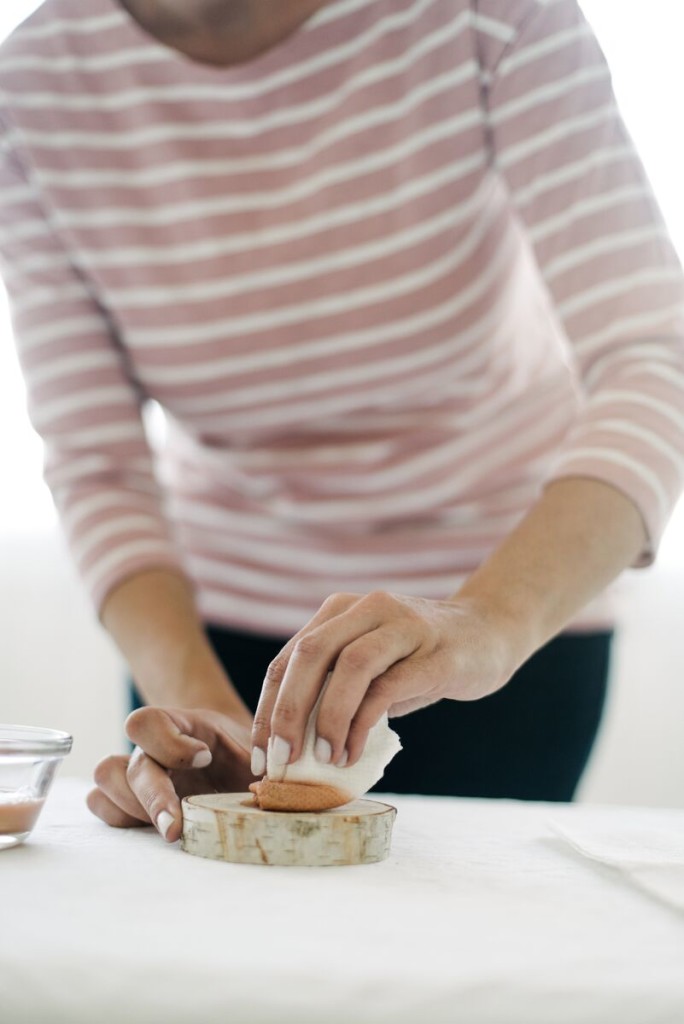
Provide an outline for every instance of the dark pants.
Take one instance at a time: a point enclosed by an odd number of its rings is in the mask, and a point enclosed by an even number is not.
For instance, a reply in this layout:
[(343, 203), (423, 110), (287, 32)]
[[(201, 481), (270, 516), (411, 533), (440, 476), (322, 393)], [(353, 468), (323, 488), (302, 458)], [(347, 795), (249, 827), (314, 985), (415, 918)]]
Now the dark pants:
[[(392, 719), (391, 724), (401, 738), (403, 749), (392, 761), (375, 789), (385, 792), (558, 801), (571, 800), (590, 753), (599, 725), (607, 687), (612, 632), (557, 636), (528, 660), (501, 691), (475, 702), (442, 701), (407, 716)], [(256, 707), (266, 669), (283, 645), (284, 640), (209, 627), (208, 637), (240, 695), (253, 712)], [(140, 706), (139, 696), (132, 690), (133, 707)]]

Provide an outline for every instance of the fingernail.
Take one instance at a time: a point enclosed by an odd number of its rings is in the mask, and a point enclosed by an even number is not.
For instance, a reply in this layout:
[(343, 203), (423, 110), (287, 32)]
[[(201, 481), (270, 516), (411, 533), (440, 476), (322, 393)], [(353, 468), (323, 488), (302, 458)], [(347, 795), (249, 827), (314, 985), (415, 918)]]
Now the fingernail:
[(253, 775), (258, 776), (263, 775), (266, 769), (266, 755), (263, 749), (255, 746), (252, 751), (251, 760), (251, 771)]
[(212, 755), (208, 748), (197, 752), (192, 761), (192, 768), (198, 769), (207, 767), (212, 762)]
[(291, 752), (291, 743), (276, 735), (273, 739), (271, 749), (271, 757), (274, 765), (279, 766), (283, 766), (288, 764)]
[(332, 756), (332, 748), (330, 742), (321, 737), (318, 737), (314, 747), (314, 755), (317, 761), (324, 764), (330, 763)]
[(156, 820), (156, 827), (165, 840), (169, 831), (169, 830), (174, 823), (174, 818), (168, 811), (161, 811)]
[(348, 761), (348, 752), (346, 749), (336, 764), (337, 767), (341, 768), (345, 767)]

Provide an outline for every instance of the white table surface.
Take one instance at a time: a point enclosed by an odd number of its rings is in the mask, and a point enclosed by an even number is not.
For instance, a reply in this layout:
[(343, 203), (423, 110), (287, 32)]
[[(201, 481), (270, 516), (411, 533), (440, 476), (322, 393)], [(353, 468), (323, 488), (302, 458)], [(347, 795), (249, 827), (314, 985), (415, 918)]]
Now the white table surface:
[(550, 818), (566, 829), (607, 823), (614, 836), (637, 825), (684, 836), (684, 812), (424, 798), (386, 798), (398, 808), (390, 860), (376, 865), (316, 869), (243, 866), (197, 859), (163, 843), (152, 830), (112, 830), (91, 817), (83, 805), (86, 782), (58, 780), (31, 839), (24, 846), (0, 853), (0, 1021), (4, 1024), (219, 1024), (377, 1024), (684, 1024), (684, 913), (636, 888), (622, 872), (585, 858), (553, 831)]

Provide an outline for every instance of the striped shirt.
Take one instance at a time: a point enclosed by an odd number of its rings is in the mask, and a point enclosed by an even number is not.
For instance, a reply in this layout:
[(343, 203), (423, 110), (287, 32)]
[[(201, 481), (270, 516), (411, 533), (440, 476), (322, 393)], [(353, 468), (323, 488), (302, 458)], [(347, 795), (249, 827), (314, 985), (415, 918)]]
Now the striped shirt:
[[(553, 478), (584, 475), (616, 486), (638, 505), (650, 538), (639, 563), (648, 564), (682, 485), (684, 469), (684, 338), (682, 274), (646, 179), (615, 105), (606, 62), (575, 0), (331, 0), (282, 43), (246, 63), (224, 68), (198, 63), (149, 36), (115, 0), (48, 0), (0, 47), (0, 258), (34, 426), (45, 440), (45, 472), (79, 569), (98, 606), (121, 579), (155, 565), (181, 566), (193, 581), (206, 621), (286, 636), (301, 627), (330, 592), (377, 589), (444, 599), (502, 540)], [(164, 409), (169, 429), (161, 450), (151, 448), (141, 412), (150, 400)], [(588, 626), (602, 618), (595, 608), (580, 621)]]

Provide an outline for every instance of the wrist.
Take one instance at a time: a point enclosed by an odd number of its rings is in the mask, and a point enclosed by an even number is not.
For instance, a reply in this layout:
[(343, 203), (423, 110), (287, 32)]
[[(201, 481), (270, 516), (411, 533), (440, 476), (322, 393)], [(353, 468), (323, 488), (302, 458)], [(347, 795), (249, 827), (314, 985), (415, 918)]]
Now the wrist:
[(535, 613), (532, 602), (526, 601), (520, 593), (509, 592), (502, 586), (490, 587), (474, 573), (452, 598), (451, 602), (467, 612), (482, 623), (496, 648), (497, 659), (501, 667), (501, 675), (508, 678), (549, 638), (544, 635), (543, 624)]
[(596, 480), (577, 477), (557, 480), (550, 483), (528, 513), (464, 584), (456, 598), (470, 600), (499, 622), (510, 638), (516, 659), (521, 663), (567, 625), (582, 607), (605, 588), (624, 569), (633, 564), (647, 542), (644, 525), (639, 511), (630, 499), (610, 485)]
[(112, 590), (103, 606), (102, 621), (127, 662), (144, 700), (151, 705), (185, 708), (202, 708), (223, 712), (240, 721), (251, 721), (251, 715), (234, 689), (209, 643), (196, 610), (191, 583), (177, 572), (166, 569), (149, 569), (124, 579)]
[(145, 666), (141, 666), (136, 674), (136, 682), (147, 702), (159, 706), (213, 710), (226, 715), (251, 727), (252, 715), (237, 693), (202, 631), (197, 636), (186, 639), (183, 645), (175, 649), (172, 657), (150, 658)]

